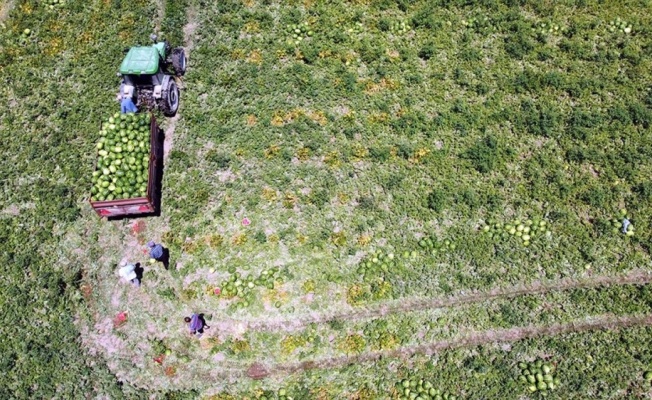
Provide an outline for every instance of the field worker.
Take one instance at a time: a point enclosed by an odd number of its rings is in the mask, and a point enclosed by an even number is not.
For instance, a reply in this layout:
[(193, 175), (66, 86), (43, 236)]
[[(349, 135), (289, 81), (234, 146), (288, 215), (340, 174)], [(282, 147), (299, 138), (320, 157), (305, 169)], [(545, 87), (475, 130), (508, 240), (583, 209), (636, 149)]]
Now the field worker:
[(624, 218), (622, 224), (622, 233), (627, 233), (627, 230), (630, 224), (630, 221), (626, 218)]
[(134, 103), (133, 102), (128, 90), (128, 89), (125, 88), (125, 92), (122, 96), (121, 105), (121, 113), (136, 113), (138, 110)]
[(131, 282), (134, 286), (138, 287), (140, 286), (140, 282), (135, 271), (136, 267), (130, 263), (128, 264), (124, 261), (120, 263), (119, 275), (127, 281)]
[(154, 264), (154, 262), (158, 261), (163, 263), (165, 268), (168, 269), (169, 265), (169, 251), (160, 244), (158, 244), (153, 241), (149, 241), (147, 244), (150, 250), (150, 263)]
[(185, 317), (184, 320), (188, 325), (189, 323), (190, 334), (195, 335), (200, 338), (204, 329), (209, 329), (209, 327), (205, 325), (202, 315), (194, 313), (191, 317)]
[(150, 249), (150, 258), (154, 259), (157, 261), (161, 261), (162, 258), (164, 254), (164, 249), (162, 245), (158, 244), (153, 241), (148, 241), (147, 245)]

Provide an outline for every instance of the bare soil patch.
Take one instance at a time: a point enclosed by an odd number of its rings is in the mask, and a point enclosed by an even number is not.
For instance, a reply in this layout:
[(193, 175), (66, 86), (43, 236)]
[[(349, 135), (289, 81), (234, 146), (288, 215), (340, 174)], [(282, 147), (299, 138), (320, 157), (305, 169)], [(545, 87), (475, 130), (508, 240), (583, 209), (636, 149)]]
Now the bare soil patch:
[[(196, 6), (193, 4), (188, 8), (187, 15), (187, 24), (183, 27), (184, 37), (184, 43), (183, 47), (185, 52), (186, 57), (189, 61), (192, 50), (194, 47), (194, 34), (198, 26)], [(164, 158), (167, 158), (172, 147), (176, 127), (180, 114), (178, 111), (175, 116), (169, 119), (165, 132), (165, 137), (163, 146), (164, 152)], [(184, 89), (183, 81), (179, 78), (180, 88)]]
[(157, 12), (157, 17), (155, 21), (155, 24), (154, 31), (157, 35), (161, 30), (161, 24), (164, 18), (165, 14), (165, 6), (166, 2), (163, 0), (156, 0)]
[(13, 8), (15, 1), (16, 0), (5, 0), (1, 6), (0, 4), (0, 22), (3, 22), (8, 16), (10, 12)]

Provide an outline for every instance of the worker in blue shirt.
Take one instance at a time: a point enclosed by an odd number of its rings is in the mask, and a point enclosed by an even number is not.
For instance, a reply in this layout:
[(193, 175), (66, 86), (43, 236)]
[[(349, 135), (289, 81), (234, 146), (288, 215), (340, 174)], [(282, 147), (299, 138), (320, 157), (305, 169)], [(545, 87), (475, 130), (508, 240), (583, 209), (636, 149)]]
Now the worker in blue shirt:
[(131, 92), (127, 89), (125, 87), (124, 93), (118, 96), (119, 101), (120, 99), (121, 105), (121, 113), (134, 113), (138, 112), (138, 110), (136, 106), (133, 102)]
[(150, 250), (150, 262), (155, 262), (153, 260), (158, 261), (163, 263), (166, 269), (168, 268), (169, 264), (169, 251), (160, 244), (158, 244), (153, 241), (149, 241), (147, 244)]
[(121, 100), (121, 113), (136, 113), (138, 110), (131, 98), (127, 97), (126, 97)]

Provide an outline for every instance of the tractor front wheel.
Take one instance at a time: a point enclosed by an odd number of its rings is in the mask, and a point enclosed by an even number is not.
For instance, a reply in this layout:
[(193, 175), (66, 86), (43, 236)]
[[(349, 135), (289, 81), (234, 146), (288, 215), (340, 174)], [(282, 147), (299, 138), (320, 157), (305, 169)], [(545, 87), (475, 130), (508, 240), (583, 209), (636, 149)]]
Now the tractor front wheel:
[(161, 94), (161, 98), (159, 102), (159, 106), (163, 113), (167, 116), (174, 116), (178, 110), (179, 104), (179, 89), (176, 83), (173, 79), (170, 79), (166, 87), (162, 90)]
[(173, 48), (171, 55), (171, 61), (176, 75), (181, 76), (185, 74), (186, 70), (186, 59), (185, 52), (183, 48)]

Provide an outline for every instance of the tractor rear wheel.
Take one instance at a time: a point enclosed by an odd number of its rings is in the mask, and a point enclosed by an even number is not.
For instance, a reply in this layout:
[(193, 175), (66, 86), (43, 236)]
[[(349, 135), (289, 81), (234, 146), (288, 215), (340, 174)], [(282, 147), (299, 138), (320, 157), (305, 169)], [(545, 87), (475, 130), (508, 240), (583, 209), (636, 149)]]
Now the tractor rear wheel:
[(185, 74), (186, 70), (186, 59), (185, 52), (183, 48), (174, 48), (171, 53), (171, 59), (173, 67), (177, 76), (181, 76)]
[(159, 102), (159, 106), (163, 113), (167, 116), (174, 116), (178, 110), (179, 104), (179, 90), (177, 85), (173, 78), (170, 78), (168, 82), (167, 87), (163, 88)]

